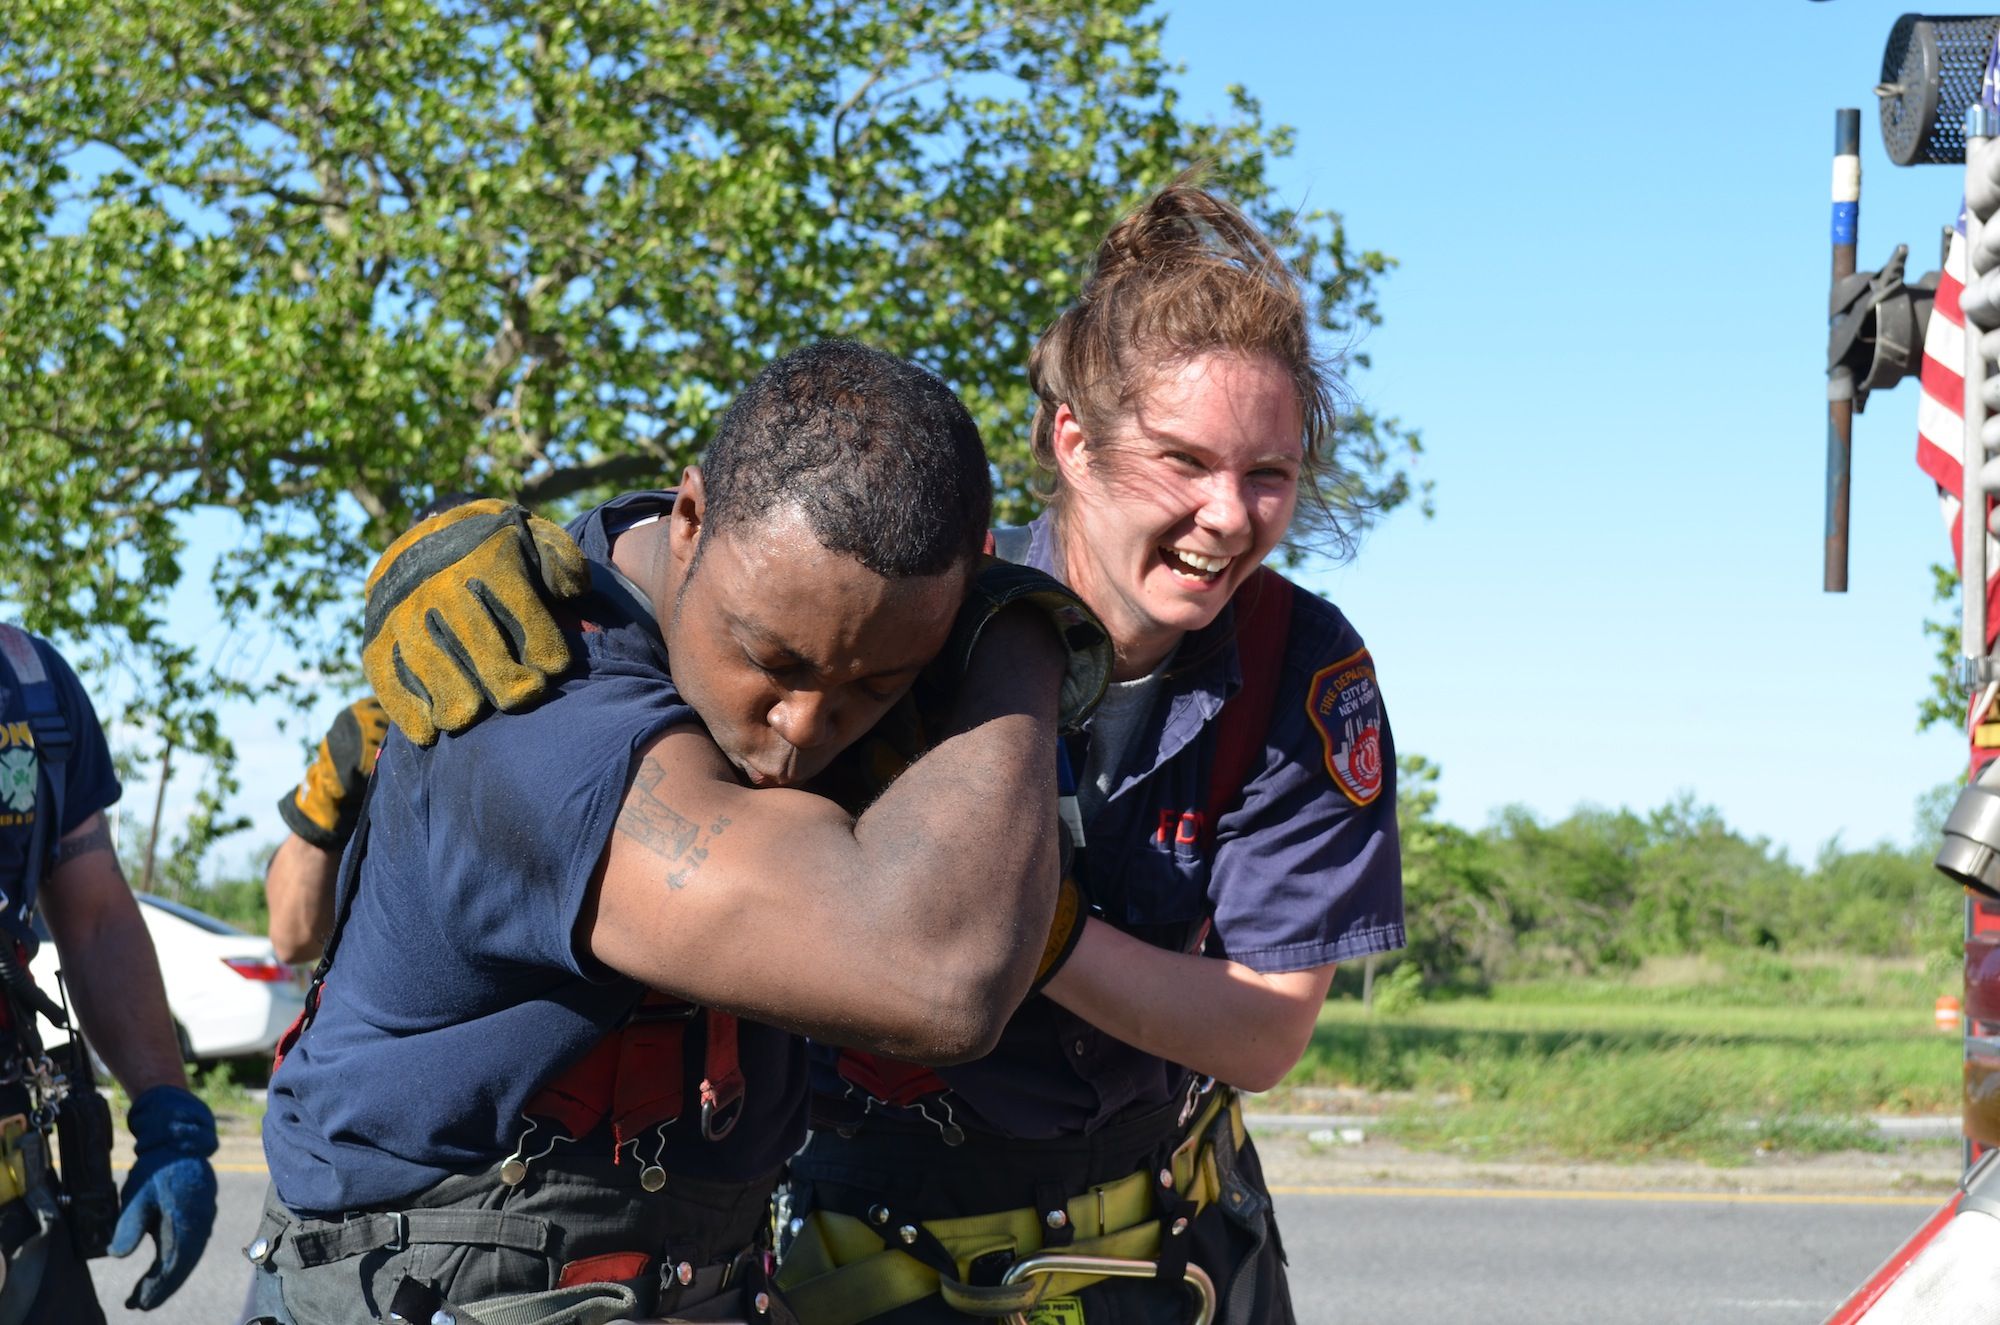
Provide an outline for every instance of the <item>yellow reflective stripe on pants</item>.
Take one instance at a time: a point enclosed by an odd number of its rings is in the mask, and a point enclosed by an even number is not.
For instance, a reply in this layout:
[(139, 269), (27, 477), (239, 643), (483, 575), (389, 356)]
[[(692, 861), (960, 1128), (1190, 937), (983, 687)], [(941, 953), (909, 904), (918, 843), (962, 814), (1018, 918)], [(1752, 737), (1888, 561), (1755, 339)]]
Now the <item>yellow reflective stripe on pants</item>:
[[(25, 1196), (30, 1187), (29, 1157), (24, 1147), (24, 1139), (29, 1131), (26, 1117), (13, 1114), (0, 1122), (0, 1206)], [(46, 1170), (46, 1162), (38, 1155), (35, 1167), (39, 1170)], [(45, 1149), (47, 1141), (44, 1136), (37, 1143)]]
[[(949, 1278), (894, 1244), (896, 1229), (878, 1229), (851, 1215), (817, 1210), (809, 1212), (785, 1256), (776, 1281), (803, 1325), (855, 1325), (935, 1293), (955, 1309), (972, 1315), (996, 1317), (1029, 1310), (1047, 1299), (1070, 1295), (1103, 1281), (1100, 1275), (1057, 1273), (1006, 1286), (974, 1286), (964, 1282), (972, 1262), (1000, 1251), (1019, 1258), (1044, 1250), (1045, 1212), (1027, 1207), (994, 1213), (926, 1221), (920, 1226), (947, 1250), (958, 1276)], [(1151, 1260), (1158, 1256), (1161, 1234), (1154, 1192), (1160, 1181), (1154, 1172), (1138, 1172), (1070, 1198), (1066, 1212), (1075, 1240), (1054, 1250), (1076, 1255)], [(1245, 1138), (1240, 1105), (1233, 1091), (1223, 1088), (1206, 1104), (1172, 1156), (1174, 1190), (1201, 1211), (1218, 1199), (1221, 1182), (1208, 1132), (1224, 1109), (1239, 1148)]]

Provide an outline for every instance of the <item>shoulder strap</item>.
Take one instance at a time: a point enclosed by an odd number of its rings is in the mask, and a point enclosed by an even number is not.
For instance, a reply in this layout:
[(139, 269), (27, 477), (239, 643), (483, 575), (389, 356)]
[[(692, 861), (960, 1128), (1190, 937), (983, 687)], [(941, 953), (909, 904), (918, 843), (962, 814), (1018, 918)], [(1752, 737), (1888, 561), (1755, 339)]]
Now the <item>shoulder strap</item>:
[(1294, 585), (1268, 566), (1260, 568), (1238, 591), (1233, 602), (1237, 651), (1243, 684), (1226, 702), (1218, 718), (1217, 742), (1201, 829), (1204, 851), (1212, 850), (1220, 816), (1236, 805), (1264, 744), (1269, 730), (1289, 632)]

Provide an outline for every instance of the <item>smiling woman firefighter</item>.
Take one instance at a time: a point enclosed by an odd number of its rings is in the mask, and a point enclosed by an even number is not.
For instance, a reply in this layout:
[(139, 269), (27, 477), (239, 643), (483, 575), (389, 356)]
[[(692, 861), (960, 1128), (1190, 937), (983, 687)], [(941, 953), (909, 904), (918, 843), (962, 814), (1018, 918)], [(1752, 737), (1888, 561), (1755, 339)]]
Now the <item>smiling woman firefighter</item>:
[[(1311, 349), (1303, 298), (1283, 262), (1245, 216), (1208, 193), (1180, 184), (1151, 199), (1105, 238), (1082, 298), (1044, 334), (1031, 359), (1035, 456), (1054, 477), (1051, 510), (1026, 529), (1003, 535), (1000, 552), (1062, 578), (1105, 622), (1115, 645), (1114, 682), (1086, 732), (1068, 742), (1081, 826), (1071, 872), (1092, 912), (1067, 960), (1015, 1014), (994, 1053), (974, 1063), (924, 1072), (854, 1053), (821, 1053), (814, 1135), (792, 1165), (785, 1282), (801, 1319), (818, 1325), (963, 1319), (1036, 1309), (1036, 1321), (1184, 1321), (1212, 1294), (1216, 1320), (1285, 1321), (1293, 1318), (1270, 1203), (1232, 1088), (1265, 1089), (1282, 1079), (1306, 1048), (1337, 963), (1403, 944), (1393, 751), (1372, 662), (1360, 637), (1337, 609), (1260, 566), (1331, 477), (1332, 383)], [(1082, 1257), (1114, 1257), (1148, 1278), (1099, 1278)]]
[[(854, 1050), (815, 1049), (814, 1133), (791, 1165), (780, 1285), (806, 1325), (1030, 1317), (1039, 1322), (1291, 1321), (1293, 1316), (1270, 1198), (1234, 1092), (1276, 1084), (1304, 1052), (1337, 963), (1404, 943), (1393, 746), (1372, 659), (1339, 610), (1261, 565), (1296, 524), (1336, 529), (1323, 493), (1339, 488), (1331, 372), (1313, 351), (1302, 291), (1267, 239), (1233, 206), (1184, 183), (1152, 197), (1105, 238), (1082, 298), (1046, 331), (1031, 357), (1034, 453), (1053, 478), (1051, 510), (1028, 527), (997, 533), (994, 552), (1061, 578), (1104, 621), (1115, 648), (1113, 683), (1087, 728), (1064, 740), (1066, 871), (1039, 980), (984, 1058), (936, 1070)], [(994, 804), (965, 833), (1004, 832), (1019, 819)]]

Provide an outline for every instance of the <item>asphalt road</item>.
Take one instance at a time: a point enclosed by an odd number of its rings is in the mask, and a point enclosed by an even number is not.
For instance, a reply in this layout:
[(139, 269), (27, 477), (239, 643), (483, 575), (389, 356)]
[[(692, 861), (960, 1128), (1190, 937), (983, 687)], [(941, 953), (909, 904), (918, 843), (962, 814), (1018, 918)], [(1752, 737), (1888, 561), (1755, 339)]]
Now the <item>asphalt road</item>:
[[(1688, 1197), (1654, 1194), (1464, 1192), (1441, 1195), (1397, 1189), (1279, 1187), (1276, 1198), (1291, 1264), (1298, 1318), (1309, 1325), (1406, 1324), (1476, 1319), (1483, 1325), (1738, 1325), (1815, 1325), (1920, 1223), (1934, 1203), (1926, 1198)], [(93, 1266), (113, 1325), (229, 1325), (241, 1303), (248, 1270), (239, 1250), (252, 1235), (265, 1182), (260, 1173), (222, 1172), (222, 1205), (214, 1240), (195, 1276), (162, 1311), (148, 1314), (117, 1309), (141, 1265), (103, 1260)]]
[(1816, 1325), (1928, 1216), (1938, 1202), (1929, 1198), (1745, 1197), (1676, 1197), (1669, 1194), (1521, 1193), (1397, 1194), (1391, 1188), (1354, 1196), (1337, 1189), (1280, 1188), (1275, 1198), (1291, 1262), (1295, 1303), (1301, 1322), (1392, 1323), (1475, 1320), (1484, 1325), (1793, 1325)]

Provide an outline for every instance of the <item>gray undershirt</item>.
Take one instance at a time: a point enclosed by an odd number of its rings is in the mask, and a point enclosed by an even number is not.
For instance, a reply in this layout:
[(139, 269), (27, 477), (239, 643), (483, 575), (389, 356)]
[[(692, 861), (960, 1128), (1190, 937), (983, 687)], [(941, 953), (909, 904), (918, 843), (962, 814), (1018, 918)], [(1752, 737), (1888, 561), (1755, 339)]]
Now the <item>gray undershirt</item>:
[(1151, 672), (1128, 682), (1111, 681), (1089, 724), (1090, 744), (1083, 769), (1079, 776), (1078, 798), (1084, 824), (1092, 822), (1116, 785), (1134, 741), (1145, 728), (1159, 696), (1161, 684), (1171, 660), (1171, 655)]

